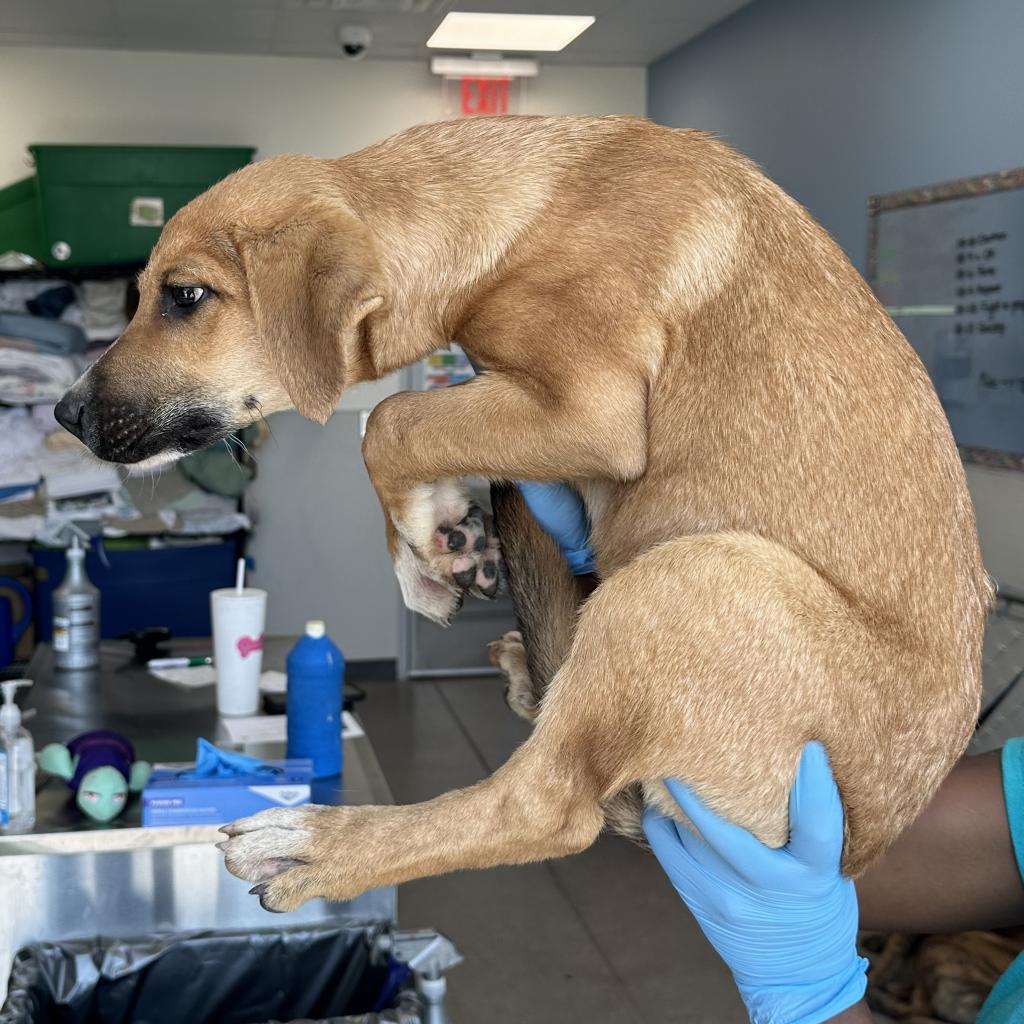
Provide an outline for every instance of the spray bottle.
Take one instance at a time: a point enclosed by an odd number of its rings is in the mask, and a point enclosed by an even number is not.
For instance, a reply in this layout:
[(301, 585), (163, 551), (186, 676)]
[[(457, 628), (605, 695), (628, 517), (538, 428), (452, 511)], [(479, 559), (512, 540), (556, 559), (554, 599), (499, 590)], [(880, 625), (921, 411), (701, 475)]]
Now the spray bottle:
[(3, 705), (0, 709), (0, 833), (19, 833), (29, 831), (35, 823), (35, 764), (33, 739), (22, 724), (22, 711), (14, 701), (17, 688), (32, 686), (32, 680), (23, 679), (2, 682)]
[(72, 536), (71, 546), (67, 551), (68, 568), (63, 582), (53, 593), (53, 646), (55, 666), (59, 669), (74, 670), (95, 667), (99, 662), (100, 612), (100, 595), (98, 589), (89, 580), (84, 567), (85, 552), (76, 531)]

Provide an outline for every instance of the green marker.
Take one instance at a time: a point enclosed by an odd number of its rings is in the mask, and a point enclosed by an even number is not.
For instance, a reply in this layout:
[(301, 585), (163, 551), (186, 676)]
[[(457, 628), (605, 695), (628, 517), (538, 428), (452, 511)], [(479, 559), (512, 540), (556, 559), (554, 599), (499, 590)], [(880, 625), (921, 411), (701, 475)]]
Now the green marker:
[(212, 656), (199, 656), (195, 657), (175, 657), (151, 659), (146, 663), (149, 670), (172, 668), (203, 666), (211, 665), (213, 662)]

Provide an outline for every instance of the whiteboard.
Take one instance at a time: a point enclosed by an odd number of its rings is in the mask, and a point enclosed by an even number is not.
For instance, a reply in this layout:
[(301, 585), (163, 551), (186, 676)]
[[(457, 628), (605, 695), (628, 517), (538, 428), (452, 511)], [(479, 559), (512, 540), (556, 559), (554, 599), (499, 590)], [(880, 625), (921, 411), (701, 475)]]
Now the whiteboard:
[(1024, 171), (1019, 169), (870, 199), (869, 275), (873, 288), (928, 369), (965, 460), (1024, 470)]

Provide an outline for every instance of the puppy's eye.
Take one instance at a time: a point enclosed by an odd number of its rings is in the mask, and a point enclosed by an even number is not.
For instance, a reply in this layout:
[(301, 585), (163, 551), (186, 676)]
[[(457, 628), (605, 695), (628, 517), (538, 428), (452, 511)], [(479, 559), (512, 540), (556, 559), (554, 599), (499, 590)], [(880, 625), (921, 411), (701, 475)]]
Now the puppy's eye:
[(195, 285), (175, 285), (170, 288), (172, 300), (175, 306), (182, 308), (194, 307), (203, 299), (206, 293), (206, 289), (201, 286)]

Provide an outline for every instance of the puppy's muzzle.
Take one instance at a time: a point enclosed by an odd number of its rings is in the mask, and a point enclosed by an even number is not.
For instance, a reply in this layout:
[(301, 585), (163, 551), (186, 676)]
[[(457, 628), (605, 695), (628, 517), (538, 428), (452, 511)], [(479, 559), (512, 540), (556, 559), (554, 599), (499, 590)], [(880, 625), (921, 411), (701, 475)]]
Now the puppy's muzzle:
[(89, 373), (77, 382), (55, 406), (54, 416), (61, 425), (84, 443), (99, 459), (125, 464), (135, 463), (160, 455), (181, 455), (204, 448), (224, 437), (233, 428), (228, 413), (200, 395), (186, 392), (164, 400), (146, 400), (141, 395), (113, 393), (96, 373)]

